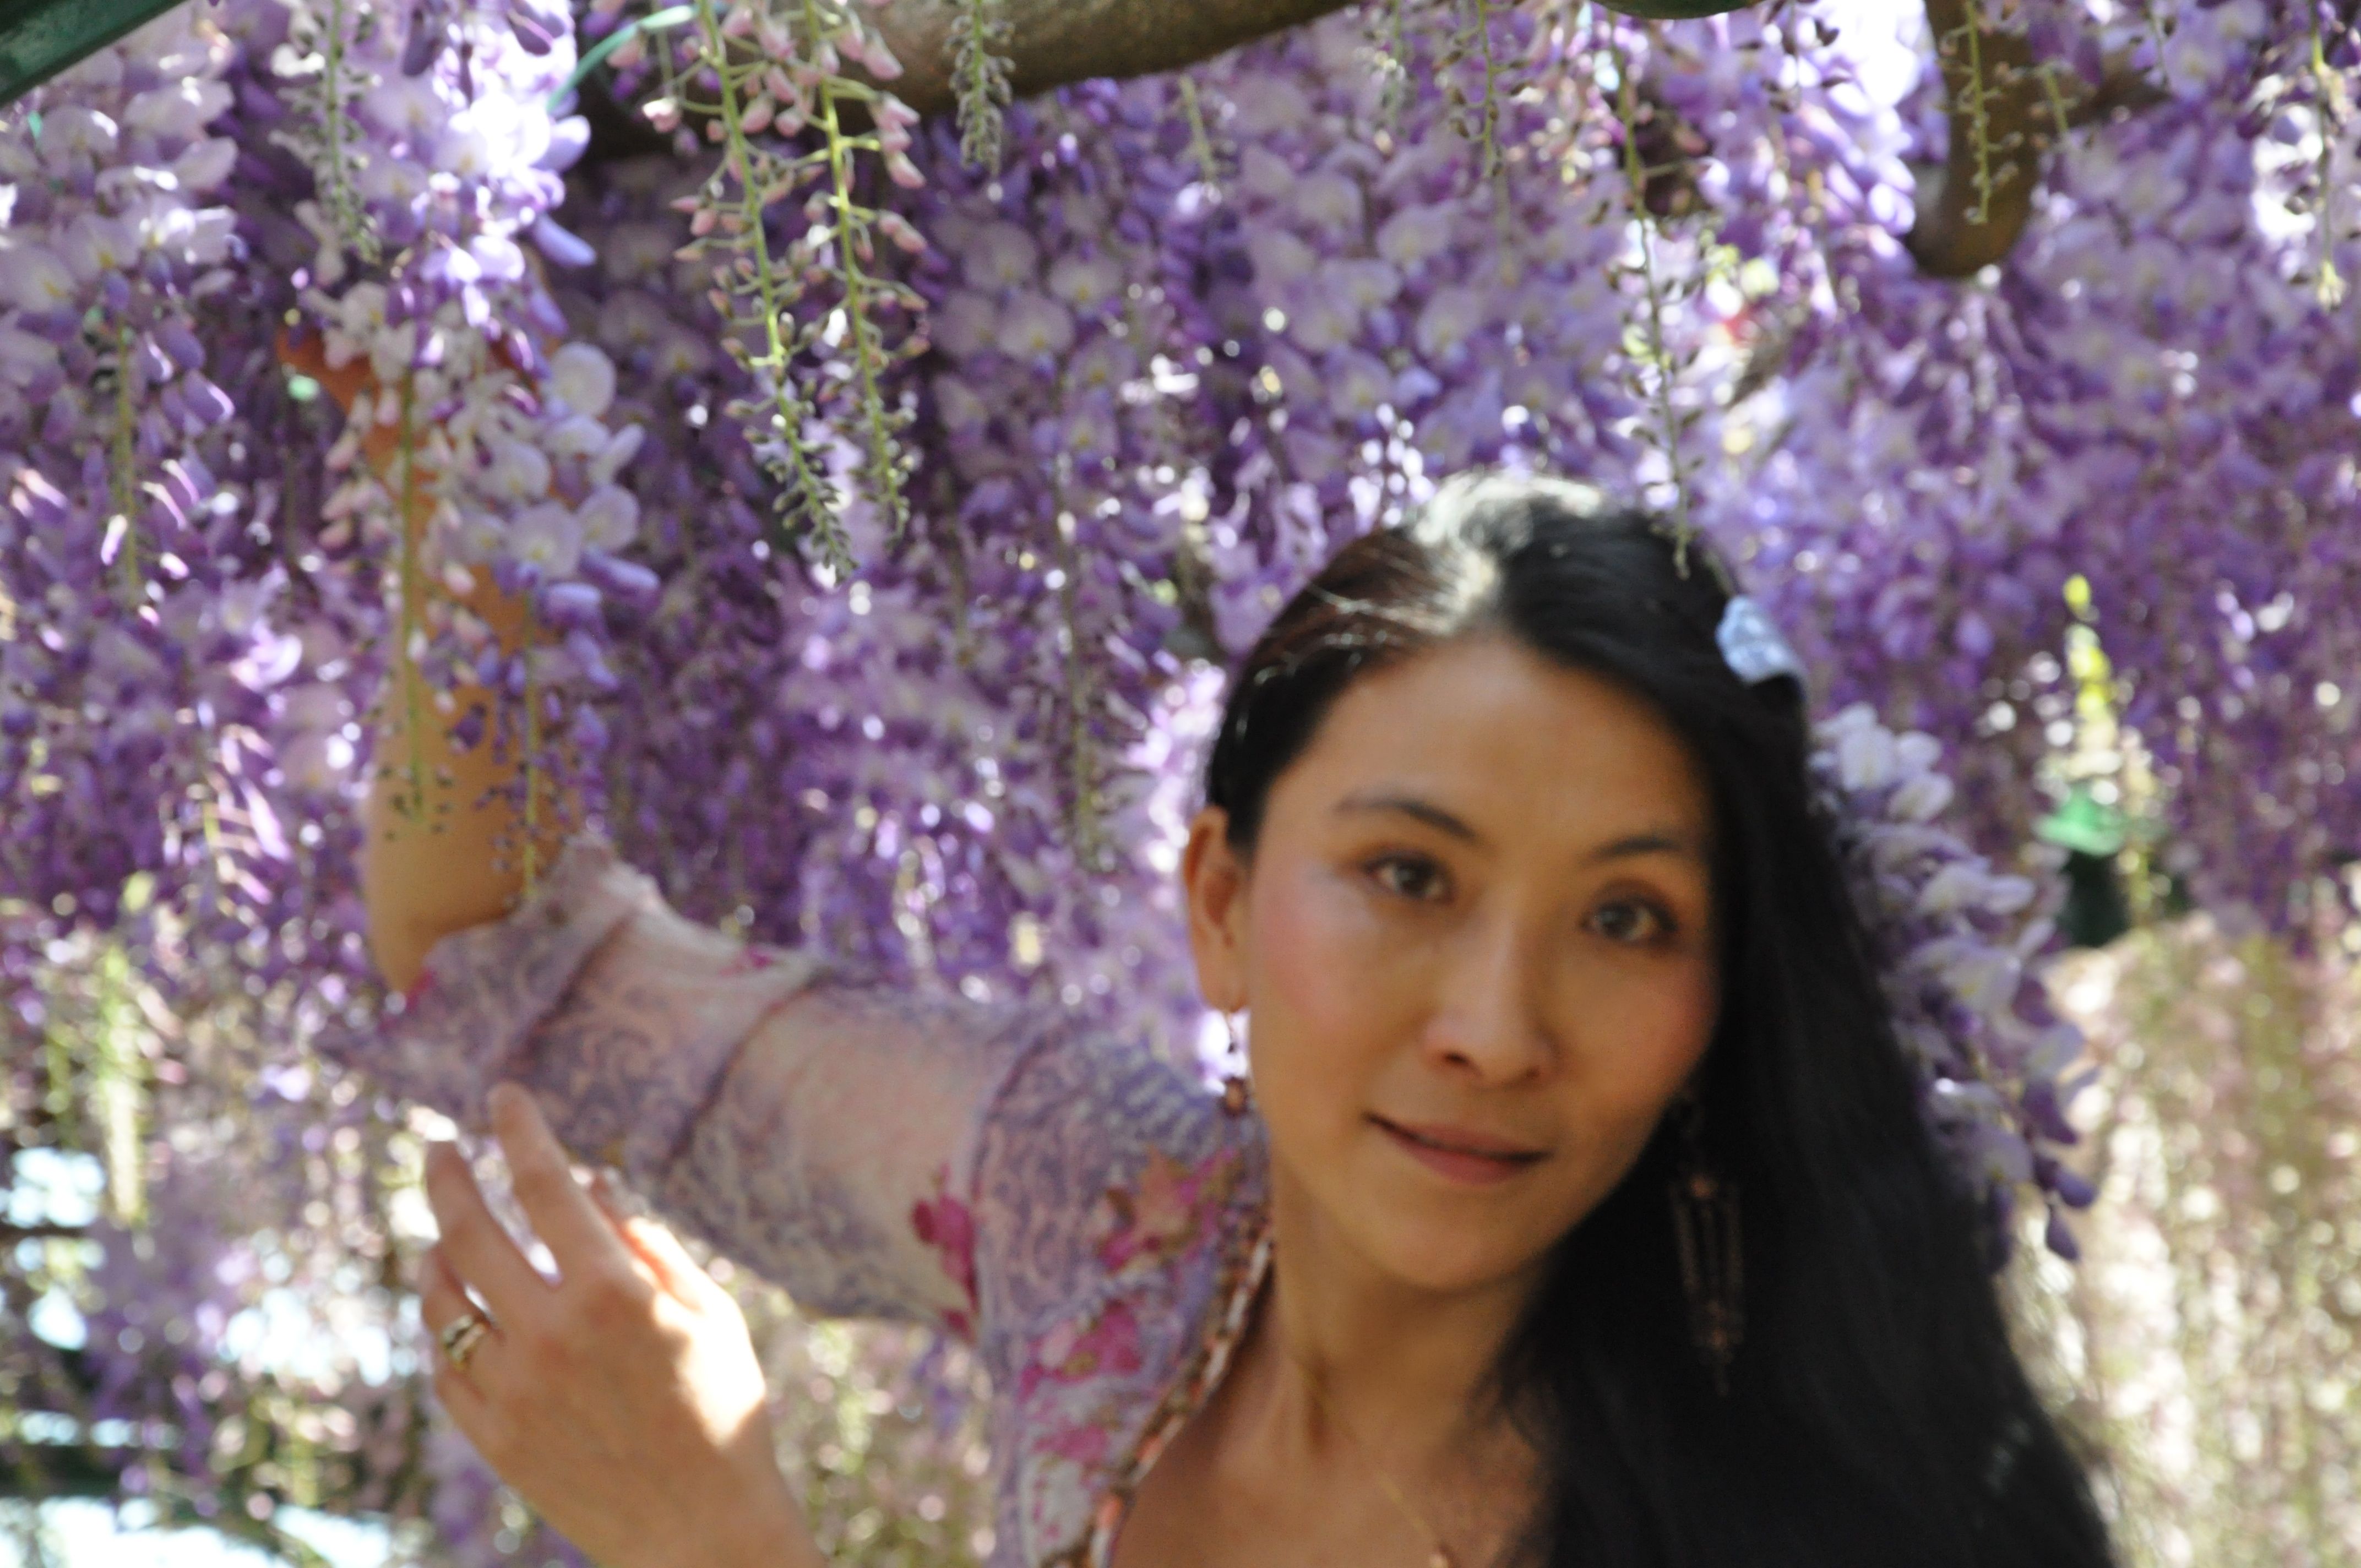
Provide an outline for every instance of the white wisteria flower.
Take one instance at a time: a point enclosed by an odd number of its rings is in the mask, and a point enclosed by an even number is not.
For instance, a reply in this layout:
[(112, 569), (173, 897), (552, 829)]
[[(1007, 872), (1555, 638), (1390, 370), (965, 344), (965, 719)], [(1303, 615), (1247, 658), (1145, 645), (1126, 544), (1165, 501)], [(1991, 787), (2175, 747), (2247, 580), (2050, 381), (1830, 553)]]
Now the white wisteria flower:
[(576, 510), (582, 541), (588, 547), (611, 552), (626, 547), (636, 537), (640, 514), (640, 501), (629, 491), (612, 485), (602, 485), (591, 491)]
[(585, 540), (584, 526), (574, 510), (558, 501), (544, 501), (520, 511), (507, 530), (508, 554), (518, 562), (536, 567), (546, 579), (571, 576), (578, 566)]
[(570, 413), (594, 420), (602, 417), (612, 403), (616, 389), (616, 371), (612, 360), (594, 345), (572, 341), (552, 355), (546, 383), (547, 389)]

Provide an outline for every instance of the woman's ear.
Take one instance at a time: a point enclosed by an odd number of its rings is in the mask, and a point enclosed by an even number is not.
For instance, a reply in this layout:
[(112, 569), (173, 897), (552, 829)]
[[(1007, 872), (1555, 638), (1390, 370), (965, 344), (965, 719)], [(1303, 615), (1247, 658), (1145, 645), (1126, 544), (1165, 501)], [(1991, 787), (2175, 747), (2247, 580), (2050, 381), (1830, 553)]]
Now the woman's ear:
[(1180, 868), (1189, 916), (1190, 942), (1202, 995), (1209, 1006), (1225, 1014), (1246, 1005), (1244, 961), (1246, 866), (1227, 840), (1227, 810), (1208, 805), (1192, 818)]

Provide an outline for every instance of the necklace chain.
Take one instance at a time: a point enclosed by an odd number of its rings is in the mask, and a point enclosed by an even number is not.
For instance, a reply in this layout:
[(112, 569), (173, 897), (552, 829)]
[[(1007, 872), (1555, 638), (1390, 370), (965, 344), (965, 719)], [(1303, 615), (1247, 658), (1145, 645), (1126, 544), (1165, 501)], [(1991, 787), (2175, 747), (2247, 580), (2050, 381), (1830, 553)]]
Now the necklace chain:
[(1330, 1404), (1319, 1380), (1299, 1362), (1296, 1366), (1316, 1407), (1359, 1456), (1390, 1501), (1413, 1525), (1431, 1549), (1427, 1568), (1456, 1568), (1456, 1563), (1442, 1537)]

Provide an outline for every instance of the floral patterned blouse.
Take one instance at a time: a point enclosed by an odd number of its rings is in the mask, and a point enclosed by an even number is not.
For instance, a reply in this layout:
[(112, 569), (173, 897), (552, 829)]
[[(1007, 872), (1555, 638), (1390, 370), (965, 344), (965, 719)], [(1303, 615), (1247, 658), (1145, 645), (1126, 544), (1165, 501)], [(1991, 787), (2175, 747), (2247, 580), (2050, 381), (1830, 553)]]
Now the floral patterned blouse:
[(923, 994), (838, 973), (813, 953), (746, 944), (675, 915), (649, 881), (588, 839), (577, 841), (515, 915), (441, 940), (401, 1013), (358, 1062), (390, 1090), (482, 1126), (484, 1092), (502, 1078), (530, 1086), (573, 1151), (620, 1169), (669, 1220), (788, 1289), (807, 1310), (929, 1322), (975, 1343), (991, 1376), (998, 1496), (993, 1568), (1102, 1568), (1135, 1486), (1222, 1376), (1268, 1266), (1266, 1152), (1257, 1118), (1234, 1114), (1191, 1073), (1137, 1045), (1081, 1032), (1060, 1014)]

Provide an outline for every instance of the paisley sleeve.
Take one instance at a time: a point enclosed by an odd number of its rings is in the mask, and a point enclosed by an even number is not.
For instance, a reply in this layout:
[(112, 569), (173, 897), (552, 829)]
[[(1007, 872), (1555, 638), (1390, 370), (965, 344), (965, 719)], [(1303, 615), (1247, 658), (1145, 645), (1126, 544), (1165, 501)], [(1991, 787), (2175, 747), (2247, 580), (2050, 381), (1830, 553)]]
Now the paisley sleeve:
[(595, 841), (578, 840), (515, 915), (444, 939), (430, 954), (423, 984), (363, 1064), (390, 1090), (478, 1125), (490, 1083), (511, 1078), (533, 1089), (562, 1140), (582, 1158), (614, 1166), (662, 1212), (824, 1314), (903, 1318), (976, 1334), (975, 1241), (972, 1201), (978, 1137), (999, 1084), (1026, 1047), (1059, 1028), (1059, 1015), (922, 992), (840, 972), (819, 955), (744, 943), (675, 915), (648, 881)]

